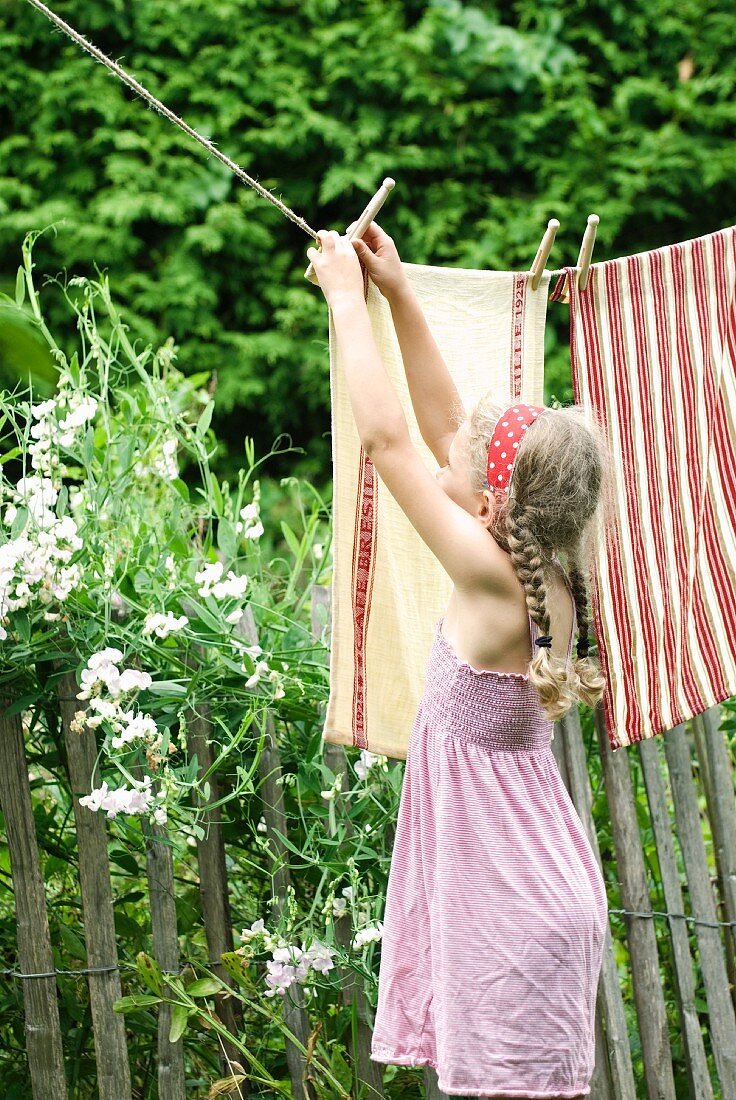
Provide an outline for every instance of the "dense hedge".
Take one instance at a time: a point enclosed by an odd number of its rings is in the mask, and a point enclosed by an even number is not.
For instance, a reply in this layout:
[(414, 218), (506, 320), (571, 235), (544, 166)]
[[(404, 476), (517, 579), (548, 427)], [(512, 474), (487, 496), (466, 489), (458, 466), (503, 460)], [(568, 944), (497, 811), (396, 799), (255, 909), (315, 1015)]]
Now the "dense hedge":
[[(381, 218), (407, 260), (465, 266), (528, 269), (549, 216), (562, 221), (551, 265), (575, 262), (588, 212), (601, 214), (595, 259), (624, 254), (709, 232), (736, 221), (736, 52), (732, 49), (736, 18), (731, 0), (685, 0), (676, 8), (662, 0), (543, 0), (473, 6), (456, 0), (283, 0), (56, 0), (55, 10), (316, 227), (345, 228), (387, 173), (399, 184)], [(244, 430), (256, 438), (256, 453), (266, 452), (279, 432), (288, 431), (307, 455), (270, 464), (273, 473), (297, 472), (321, 482), (330, 476), (329, 401), (325, 308), (321, 293), (302, 278), (309, 238), (72, 42), (25, 0), (5, 0), (0, 9), (0, 111), (4, 119), (0, 144), (0, 289), (12, 294), (24, 232), (58, 222), (35, 246), (37, 271), (95, 275), (94, 264), (109, 271), (116, 298), (154, 343), (173, 333), (183, 371), (217, 370), (217, 432), (229, 445), (219, 469), (240, 464)], [(546, 399), (572, 400), (566, 344), (567, 307), (551, 303)], [(29, 347), (0, 333), (0, 384), (9, 385), (33, 362)], [(57, 331), (68, 312), (48, 289), (44, 309)]]

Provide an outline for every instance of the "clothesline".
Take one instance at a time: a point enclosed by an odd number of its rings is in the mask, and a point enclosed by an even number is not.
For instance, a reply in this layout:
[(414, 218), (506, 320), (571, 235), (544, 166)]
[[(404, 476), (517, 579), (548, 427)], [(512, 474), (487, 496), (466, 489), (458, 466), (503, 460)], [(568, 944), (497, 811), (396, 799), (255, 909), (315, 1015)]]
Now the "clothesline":
[[(28, 0), (31, 4), (45, 15), (60, 29), (98, 61), (106, 66), (125, 83), (144, 98), (151, 106), (193, 138), (223, 163), (244, 182), (264, 198), (273, 203), (283, 215), (295, 223), (316, 241), (317, 233), (308, 223), (216, 147), (214, 143), (203, 136), (152, 94), (138, 81), (119, 65), (100, 50), (39, 0)], [(564, 274), (566, 268), (552, 270), (549, 274), (553, 276)]]

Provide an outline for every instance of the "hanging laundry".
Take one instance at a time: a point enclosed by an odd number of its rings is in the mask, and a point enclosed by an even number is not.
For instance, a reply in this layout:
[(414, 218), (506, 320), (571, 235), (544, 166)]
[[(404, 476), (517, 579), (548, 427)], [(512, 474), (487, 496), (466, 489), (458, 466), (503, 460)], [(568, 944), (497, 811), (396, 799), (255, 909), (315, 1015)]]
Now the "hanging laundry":
[(551, 300), (558, 300), (569, 289), (571, 360), (575, 401), (591, 408), (606, 426), (614, 463), (612, 494), (613, 521), (598, 551), (591, 580), (591, 606), (601, 668), (609, 683), (601, 702), (612, 749), (662, 733), (736, 693), (736, 226), (691, 240), (593, 265), (585, 292), (577, 290), (573, 267), (558, 278)]
[[(444, 613), (454, 584), (380, 480), (372, 462), (360, 445), (333, 325), (329, 319), (333, 470), (333, 573), (331, 606), (330, 691), (323, 736), (329, 742), (356, 746), (399, 759), (406, 759), (411, 729), (424, 688), (424, 677), (437, 619)], [(489, 388), (512, 400), (543, 404), (544, 333), (550, 272), (544, 272), (537, 291), (530, 291), (530, 274), (433, 267), (406, 263), (404, 267), (467, 411)], [(388, 303), (369, 279), (366, 302), (379, 352), (403, 408), (412, 442), (431, 470), (436, 468), (435, 458), (420, 436)]]

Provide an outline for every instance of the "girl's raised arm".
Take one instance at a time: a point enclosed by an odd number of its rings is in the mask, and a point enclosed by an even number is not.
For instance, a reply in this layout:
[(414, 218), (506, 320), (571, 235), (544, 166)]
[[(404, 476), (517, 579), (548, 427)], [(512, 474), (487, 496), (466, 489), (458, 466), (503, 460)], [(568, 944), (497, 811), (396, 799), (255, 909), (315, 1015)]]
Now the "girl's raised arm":
[(455, 417), (463, 414), (461, 399), (439, 349), (430, 330), (420, 304), (405, 274), (394, 241), (373, 221), (364, 233), (362, 241), (353, 239), (352, 244), (375, 284), (388, 301), (401, 351), (411, 399), (422, 438), (441, 466), (446, 462), (449, 444), (459, 425)]

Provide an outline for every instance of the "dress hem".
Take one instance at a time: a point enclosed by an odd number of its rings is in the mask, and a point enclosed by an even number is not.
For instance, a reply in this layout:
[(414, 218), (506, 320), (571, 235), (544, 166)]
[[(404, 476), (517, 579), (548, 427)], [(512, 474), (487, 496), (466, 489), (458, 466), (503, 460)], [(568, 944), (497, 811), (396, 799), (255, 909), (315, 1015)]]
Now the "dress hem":
[[(567, 1100), (573, 1100), (580, 1096), (586, 1096), (590, 1094), (590, 1087), (565, 1091), (547, 1092), (523, 1090), (505, 1090), (489, 1092), (471, 1088), (457, 1088), (453, 1089), (446, 1086), (438, 1078), (438, 1089), (448, 1095), (486, 1097), (495, 1100), (505, 1098), (512, 1100)], [(436, 1062), (427, 1056), (423, 1057), (408, 1055), (394, 1055), (389, 1052), (378, 1054), (371, 1052), (369, 1056), (371, 1060), (384, 1064), (408, 1065), (420, 1067), (427, 1064), (437, 1071), (438, 1067)]]

